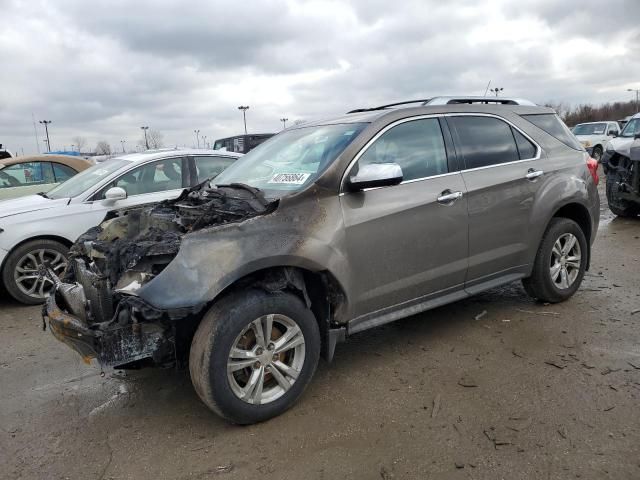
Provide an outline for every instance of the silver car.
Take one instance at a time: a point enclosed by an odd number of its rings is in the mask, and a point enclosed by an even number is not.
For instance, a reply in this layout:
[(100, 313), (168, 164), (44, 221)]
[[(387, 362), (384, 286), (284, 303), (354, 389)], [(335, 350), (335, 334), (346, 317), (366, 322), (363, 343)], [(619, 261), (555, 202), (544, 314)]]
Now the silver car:
[(142, 209), (113, 212), (101, 226), (86, 233), (73, 245), (65, 278), (52, 277), (57, 289), (47, 302), (45, 311), (52, 333), (86, 358), (123, 368), (150, 364), (188, 366), (197, 395), (214, 411), (236, 424), (258, 422), (282, 413), (297, 400), (313, 376), (320, 354), (330, 361), (337, 343), (350, 335), (521, 279), (528, 293), (543, 302), (560, 302), (572, 297), (582, 282), (599, 222), (598, 167), (552, 110), (514, 99), (441, 97), (359, 110), (341, 116), (287, 129), (253, 150), (212, 181), (184, 193), (178, 199)]

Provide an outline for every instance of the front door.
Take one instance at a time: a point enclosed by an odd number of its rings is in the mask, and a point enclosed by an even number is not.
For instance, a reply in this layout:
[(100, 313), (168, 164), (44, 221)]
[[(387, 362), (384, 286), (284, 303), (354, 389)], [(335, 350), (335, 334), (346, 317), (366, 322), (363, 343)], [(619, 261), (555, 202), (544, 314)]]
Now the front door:
[(467, 202), (461, 173), (449, 171), (446, 149), (438, 118), (421, 118), (402, 122), (385, 130), (364, 151), (347, 175), (353, 175), (361, 165), (372, 163), (396, 163), (403, 169), (403, 182), (399, 185), (356, 192), (348, 192), (341, 196), (352, 288), (355, 293), (353, 315), (358, 316), (428, 297), (432, 294), (462, 288), (467, 267), (468, 238), (467, 221)]

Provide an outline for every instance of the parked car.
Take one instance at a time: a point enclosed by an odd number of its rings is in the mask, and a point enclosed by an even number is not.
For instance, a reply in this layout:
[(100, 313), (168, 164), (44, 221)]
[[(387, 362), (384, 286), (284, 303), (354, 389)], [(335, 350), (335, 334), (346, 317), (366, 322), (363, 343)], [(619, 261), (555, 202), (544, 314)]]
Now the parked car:
[(91, 166), (90, 162), (81, 158), (61, 155), (34, 155), (0, 159), (0, 200), (15, 198), (40, 192), (45, 192)]
[(250, 134), (240, 135), (219, 139), (214, 142), (214, 149), (219, 150), (225, 149), (228, 151), (242, 153), (246, 154), (247, 153), (274, 135), (273, 133), (269, 133), (265, 134)]
[(12, 297), (25, 304), (42, 303), (52, 286), (52, 281), (45, 275), (47, 267), (60, 274), (66, 267), (68, 249), (80, 234), (100, 223), (107, 211), (116, 208), (131, 207), (178, 197), (184, 188), (192, 186), (214, 177), (242, 155), (229, 152), (218, 152), (210, 150), (169, 150), (127, 155), (90, 167), (44, 194), (28, 196), (0, 202), (0, 274), (5, 288)]
[(529, 295), (544, 302), (563, 302), (576, 292), (589, 265), (591, 246), (599, 226), (598, 167), (552, 109), (513, 99), (440, 97), (406, 108), (405, 103), (357, 110), (345, 115), (285, 130), (249, 153), (213, 180), (183, 193), (178, 199), (141, 209), (113, 211), (101, 225), (80, 237), (72, 248), (67, 273), (61, 280), (51, 273), (56, 288), (43, 311), (53, 334), (88, 359), (123, 368), (144, 365), (188, 365), (195, 390), (208, 407), (234, 423), (254, 423), (282, 413), (298, 399), (314, 374), (320, 354), (330, 361), (337, 343), (350, 335), (521, 279)]
[(627, 123), (618, 137), (608, 142), (602, 161), (603, 169), (606, 175), (606, 191), (609, 209), (615, 214), (622, 217), (634, 217), (640, 213), (640, 114), (635, 114)]
[(575, 126), (572, 131), (587, 151), (596, 161), (600, 161), (606, 144), (611, 138), (615, 138), (619, 134), (620, 128), (617, 122), (613, 121), (605, 121), (603, 122), (594, 122), (582, 123)]

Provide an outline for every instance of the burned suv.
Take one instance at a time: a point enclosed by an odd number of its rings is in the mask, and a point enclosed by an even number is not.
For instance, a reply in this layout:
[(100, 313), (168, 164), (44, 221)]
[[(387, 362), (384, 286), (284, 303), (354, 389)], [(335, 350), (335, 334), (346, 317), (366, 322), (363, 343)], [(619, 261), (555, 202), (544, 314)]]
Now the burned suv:
[(434, 99), (356, 110), (343, 116), (289, 128), (256, 148), (212, 181), (184, 191), (179, 198), (145, 207), (111, 212), (101, 224), (80, 237), (71, 250), (69, 265), (63, 279), (50, 274), (56, 288), (43, 309), (53, 335), (79, 352), (85, 360), (123, 368), (145, 365), (188, 366), (196, 392), (207, 406), (230, 421), (243, 424), (265, 420), (286, 411), (302, 393), (314, 374), (320, 355), (330, 361), (337, 343), (350, 335), (521, 279), (528, 294), (544, 302), (560, 302), (574, 295), (584, 277), (599, 219), (596, 164), (553, 111), (522, 100), (438, 97)]
[(640, 214), (640, 114), (636, 114), (627, 123), (619, 136), (609, 142), (606, 146), (606, 151), (602, 158), (603, 169), (606, 175), (606, 192), (608, 204), (611, 211), (618, 216), (625, 217), (633, 217)]

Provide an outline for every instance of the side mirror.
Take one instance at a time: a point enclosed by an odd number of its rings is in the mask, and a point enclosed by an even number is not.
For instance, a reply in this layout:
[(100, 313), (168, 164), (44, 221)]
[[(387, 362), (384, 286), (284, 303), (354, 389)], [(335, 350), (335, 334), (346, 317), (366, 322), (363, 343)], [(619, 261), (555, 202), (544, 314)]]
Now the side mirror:
[(127, 192), (123, 188), (119, 187), (112, 187), (105, 192), (105, 197), (103, 203), (107, 205), (112, 205), (118, 201), (123, 200), (127, 198)]
[(347, 182), (348, 188), (352, 191), (359, 191), (364, 189), (396, 185), (402, 182), (403, 176), (401, 167), (395, 163), (375, 163), (361, 166), (356, 175), (350, 177)]

